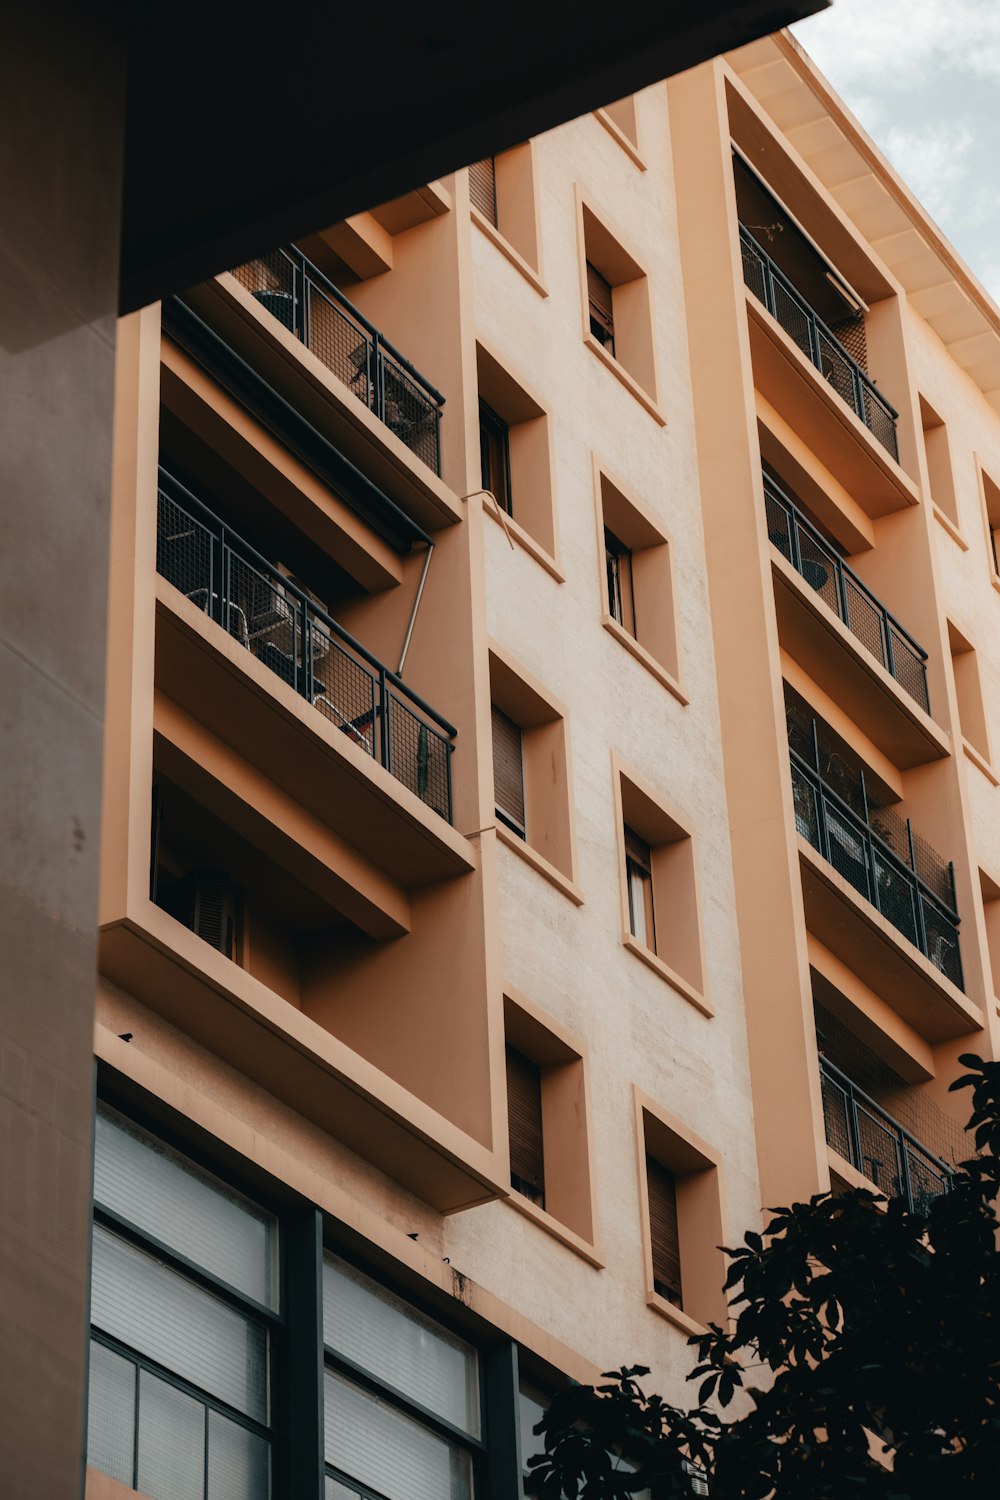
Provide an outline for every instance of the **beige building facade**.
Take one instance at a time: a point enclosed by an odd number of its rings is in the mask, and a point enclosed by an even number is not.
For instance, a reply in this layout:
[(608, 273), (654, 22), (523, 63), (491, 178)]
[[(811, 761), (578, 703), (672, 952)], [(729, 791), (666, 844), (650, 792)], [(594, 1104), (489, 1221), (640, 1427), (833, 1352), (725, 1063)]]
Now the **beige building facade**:
[(122, 319), (118, 335), (101, 911), (87, 1495), (93, 1500), (263, 1500), (267, 1495), (408, 1500), (518, 1495), (538, 1412), (559, 1382), (640, 1360), (658, 1389), (680, 1401), (692, 1332), (725, 1315), (721, 1246), (760, 1224), (763, 1206), (863, 1182), (919, 1201), (942, 1190), (963, 1140), (947, 1088), (962, 1050), (995, 1056), (1000, 978), (999, 750), (1000, 315), (786, 33), (777, 34)]

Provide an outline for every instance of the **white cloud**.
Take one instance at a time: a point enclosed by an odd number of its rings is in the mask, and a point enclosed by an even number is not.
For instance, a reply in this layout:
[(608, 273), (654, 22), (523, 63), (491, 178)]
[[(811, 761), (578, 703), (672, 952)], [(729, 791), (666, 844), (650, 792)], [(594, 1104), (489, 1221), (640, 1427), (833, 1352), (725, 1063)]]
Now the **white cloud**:
[(933, 81), (940, 72), (953, 70), (1000, 82), (1000, 7), (992, 0), (889, 0), (835, 0), (832, 8), (793, 27), (796, 35), (822, 70), (841, 81), (841, 90), (863, 91), (873, 85), (881, 92), (903, 92)]
[(945, 218), (954, 212), (965, 218), (965, 210), (971, 199), (969, 188), (974, 162), (975, 133), (967, 119), (957, 122), (933, 123), (920, 127), (893, 125), (881, 134), (881, 145), (890, 161), (910, 188), (934, 217)]

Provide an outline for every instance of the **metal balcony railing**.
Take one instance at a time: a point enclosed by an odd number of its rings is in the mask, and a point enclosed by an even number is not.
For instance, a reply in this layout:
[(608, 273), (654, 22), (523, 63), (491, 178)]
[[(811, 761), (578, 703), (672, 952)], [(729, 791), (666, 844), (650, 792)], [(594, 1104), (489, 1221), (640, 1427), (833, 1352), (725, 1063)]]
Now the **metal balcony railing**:
[(927, 653), (922, 649), (768, 475), (763, 476), (769, 541), (780, 551), (854, 635), (924, 710), (930, 712), (926, 673)]
[(161, 468), (159, 479), (157, 531), (157, 571), (299, 694), (330, 722), (448, 822), (452, 821), (450, 761), (456, 730), (339, 625), (318, 603), (227, 527), (187, 489)]
[[(953, 867), (937, 863), (945, 878), (935, 879), (936, 891), (918, 871), (918, 863), (926, 867), (928, 846), (920, 841), (924, 857), (918, 861), (917, 841), (908, 818), (905, 823), (888, 809), (880, 809), (876, 815), (878, 831), (848, 803), (794, 747), (790, 747), (793, 799), (797, 831), (870, 903), (960, 989), (964, 988), (959, 942), (959, 920), (955, 907)], [(898, 844), (904, 827), (909, 856), (901, 858), (888, 840)], [(950, 889), (950, 899), (943, 898), (942, 889)], [(863, 777), (860, 790), (864, 800)]]
[(426, 379), (297, 248), (279, 248), (234, 269), (233, 274), (264, 308), (290, 331), (428, 466), (440, 474), (439, 426), (444, 398)]
[(949, 1189), (951, 1174), (949, 1167), (928, 1150), (844, 1074), (824, 1057), (819, 1057), (825, 1132), (827, 1143), (887, 1197), (902, 1197), (913, 1212), (924, 1213), (930, 1201)]
[(879, 392), (870, 378), (744, 225), (739, 227), (744, 279), (747, 286), (781, 325), (834, 389), (894, 459), (898, 459), (896, 424), (898, 413)]

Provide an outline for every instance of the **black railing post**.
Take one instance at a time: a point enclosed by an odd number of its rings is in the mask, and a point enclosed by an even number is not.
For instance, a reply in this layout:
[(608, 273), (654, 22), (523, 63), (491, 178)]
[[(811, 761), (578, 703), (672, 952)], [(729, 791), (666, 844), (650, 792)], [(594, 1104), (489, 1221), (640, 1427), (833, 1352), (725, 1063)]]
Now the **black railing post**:
[(843, 565), (839, 559), (835, 559), (834, 566), (838, 599), (840, 607), (840, 616), (847, 628), (851, 630), (849, 605), (846, 584), (846, 572)]
[(385, 670), (382, 666), (379, 671), (378, 687), (379, 695), (380, 745), (380, 762), (388, 770), (392, 770), (390, 735), (390, 720), (389, 705)]
[(379, 337), (377, 333), (372, 336), (371, 345), (373, 408), (375, 414), (381, 421), (385, 422), (386, 415), (385, 406), (385, 387), (381, 346)]
[(857, 1103), (852, 1085), (848, 1083), (845, 1093), (847, 1103), (849, 1143), (852, 1155), (852, 1163), (859, 1171), (864, 1172), (864, 1168), (857, 1112)]
[(802, 571), (800, 536), (800, 530), (797, 517), (787, 508), (785, 512), (789, 529), (791, 557), (791, 561), (797, 572), (801, 575)]
[(229, 631), (229, 605), (231, 554), (227, 542), (224, 528), (218, 541), (210, 534), (210, 596), (207, 602), (207, 614)]
[(905, 1138), (897, 1137), (897, 1152), (900, 1158), (901, 1168), (900, 1196), (904, 1198), (911, 1212), (915, 1211), (909, 1167), (909, 1154)]

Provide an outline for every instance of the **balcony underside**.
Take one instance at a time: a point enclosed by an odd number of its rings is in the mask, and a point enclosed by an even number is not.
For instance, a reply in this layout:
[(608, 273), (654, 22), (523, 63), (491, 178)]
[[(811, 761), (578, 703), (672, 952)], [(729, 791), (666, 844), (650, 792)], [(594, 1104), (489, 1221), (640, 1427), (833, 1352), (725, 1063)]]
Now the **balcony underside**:
[(248, 651), (161, 577), (157, 579), (156, 688), (225, 744), (407, 891), (471, 871), (476, 865), (469, 843), (448, 823)]
[(754, 383), (760, 393), (809, 447), (870, 518), (875, 519), (916, 504), (918, 497), (911, 480), (751, 292), (746, 294)]
[(950, 755), (950, 740), (872, 654), (867, 650), (785, 558), (772, 548), (771, 559), (780, 645), (844, 711), (901, 771)]
[(183, 294), (185, 303), (225, 340), (226, 344), (314, 426), (329, 437), (337, 449), (421, 527), (430, 532), (463, 519), (463, 509), (447, 485), (402, 442), (380, 419), (289, 330), (267, 311), (235, 277), (227, 272)]
[(806, 923), (809, 931), (861, 979), (925, 1040), (935, 1043), (984, 1029), (983, 1012), (867, 902), (801, 835), (798, 842)]
[(441, 1212), (452, 1212), (505, 1194), (491, 1153), (326, 1030), (148, 901), (137, 901), (124, 920), (103, 929), (100, 935), (99, 970), (181, 1031)]

